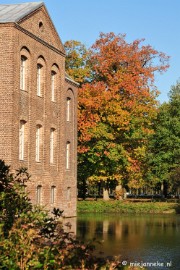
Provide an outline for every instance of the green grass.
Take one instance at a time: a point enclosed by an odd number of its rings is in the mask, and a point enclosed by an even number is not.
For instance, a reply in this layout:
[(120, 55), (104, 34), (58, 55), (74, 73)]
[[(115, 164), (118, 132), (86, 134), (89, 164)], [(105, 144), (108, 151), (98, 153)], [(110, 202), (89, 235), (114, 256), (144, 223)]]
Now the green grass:
[(114, 213), (135, 214), (139, 214), (143, 213), (154, 214), (173, 214), (180, 213), (180, 206), (178, 203), (166, 202), (132, 202), (112, 200), (113, 201), (106, 201), (101, 200), (97, 201), (78, 201), (78, 205), (77, 209), (79, 213), (84, 213), (82, 212), (91, 213)]

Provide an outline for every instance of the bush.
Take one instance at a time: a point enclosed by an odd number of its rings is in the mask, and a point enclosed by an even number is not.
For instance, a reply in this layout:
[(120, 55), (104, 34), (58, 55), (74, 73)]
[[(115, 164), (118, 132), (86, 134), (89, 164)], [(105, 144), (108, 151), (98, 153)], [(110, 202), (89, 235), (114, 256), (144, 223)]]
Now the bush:
[(1, 159), (0, 164), (0, 237), (0, 269), (6, 270), (35, 269), (70, 269), (77, 270), (82, 269), (86, 270), (95, 269), (123, 269), (119, 260), (109, 260), (105, 258), (98, 258), (93, 255), (94, 247), (91, 243), (85, 244), (77, 240), (72, 232), (67, 232), (60, 221), (63, 212), (55, 208), (50, 216), (47, 212), (40, 208), (32, 205), (25, 191), (25, 186), (30, 177), (26, 169), (22, 168), (13, 175), (10, 173), (10, 169)]

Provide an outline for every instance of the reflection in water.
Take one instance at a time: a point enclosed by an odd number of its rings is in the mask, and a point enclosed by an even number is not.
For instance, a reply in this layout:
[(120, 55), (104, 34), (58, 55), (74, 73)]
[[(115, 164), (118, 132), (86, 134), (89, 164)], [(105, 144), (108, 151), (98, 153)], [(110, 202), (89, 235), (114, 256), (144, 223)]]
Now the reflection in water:
[[(168, 215), (142, 216), (127, 216), (91, 214), (80, 214), (77, 219), (77, 236), (81, 239), (85, 241), (95, 238), (98, 240), (102, 241), (102, 245), (96, 248), (100, 251), (103, 251), (106, 256), (121, 255), (122, 260), (126, 260), (129, 262), (145, 262), (154, 263), (159, 262), (159, 265), (147, 268), (153, 270), (171, 269), (175, 270), (180, 269), (180, 216), (174, 215), (166, 216)], [(165, 266), (158, 266), (162, 264)], [(173, 265), (170, 268), (169, 265)]]

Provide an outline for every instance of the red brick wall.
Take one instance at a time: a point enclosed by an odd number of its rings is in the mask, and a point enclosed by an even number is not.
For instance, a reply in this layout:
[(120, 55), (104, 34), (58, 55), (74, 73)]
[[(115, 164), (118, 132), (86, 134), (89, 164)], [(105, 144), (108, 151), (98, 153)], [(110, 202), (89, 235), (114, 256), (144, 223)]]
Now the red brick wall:
[(12, 157), (12, 139), (13, 133), (12, 135), (13, 123), (13, 96), (12, 94), (14, 85), (13, 81), (14, 77), (13, 70), (13, 64), (12, 66), (14, 56), (13, 51), (13, 38), (12, 40), (13, 31), (12, 27), (8, 25), (0, 25), (0, 139), (2, 143), (0, 145), (0, 155), (9, 163)]
[[(72, 216), (76, 215), (76, 168), (77, 164), (76, 157), (76, 151), (77, 131), (76, 127), (77, 117), (76, 111), (77, 105), (77, 88), (74, 83), (65, 81), (65, 58), (63, 52), (62, 45), (50, 20), (43, 7), (39, 11), (20, 23), (20, 27), (10, 24), (0, 24), (0, 65), (0, 158), (4, 160), (11, 165), (12, 169), (16, 169), (22, 166), (28, 168), (31, 178), (28, 188), (33, 203), (37, 203), (37, 186), (41, 186), (42, 195), (41, 200), (42, 204), (49, 208), (57, 207), (64, 211), (64, 216)], [(21, 54), (27, 56), (28, 67), (27, 86), (25, 90), (20, 90), (20, 64)], [(24, 161), (19, 161), (19, 130), (20, 120), (26, 121), (25, 130)], [(41, 97), (37, 96), (37, 63), (43, 64), (43, 89)], [(55, 63), (57, 75), (55, 102), (51, 101), (51, 71)], [(36, 126), (41, 125), (41, 135), (40, 158), (39, 162), (35, 161), (36, 153)], [(55, 131), (54, 163), (50, 165), (50, 130), (52, 127)], [(71, 108), (73, 117), (68, 123), (66, 116), (67, 96), (72, 99)], [(66, 142), (71, 141), (70, 158), (70, 168), (66, 170)], [(38, 34), (39, 19), (40, 17), (44, 27), (43, 33)], [(53, 205), (51, 202), (51, 186), (55, 187), (55, 196)]]

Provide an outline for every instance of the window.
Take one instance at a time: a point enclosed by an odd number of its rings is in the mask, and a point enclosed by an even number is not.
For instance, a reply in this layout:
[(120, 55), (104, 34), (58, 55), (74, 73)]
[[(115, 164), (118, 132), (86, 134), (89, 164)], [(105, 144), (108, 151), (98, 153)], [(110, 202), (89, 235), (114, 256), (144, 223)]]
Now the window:
[(58, 65), (54, 63), (51, 68), (51, 97), (50, 97), (52, 102), (56, 102), (58, 92), (57, 91), (59, 84), (59, 69)]
[(41, 204), (42, 198), (42, 186), (40, 185), (37, 186), (37, 192), (36, 190), (37, 194), (36, 193), (37, 196), (37, 204)]
[(27, 77), (26, 79), (27, 75), (26, 77), (27, 73), (26, 75), (27, 65), (27, 59), (26, 57), (22, 55), (21, 57), (20, 70), (20, 89), (22, 90), (26, 90), (27, 85), (26, 85), (27, 83), (26, 81)]
[(43, 69), (42, 65), (38, 64), (37, 67), (37, 94), (38, 96), (42, 96), (42, 69)]
[(54, 141), (55, 137), (54, 139), (55, 129), (51, 128), (50, 133), (50, 163), (53, 164), (54, 162)]
[(19, 136), (19, 158), (20, 160), (24, 160), (24, 152), (25, 136), (25, 121), (21, 120), (23, 121), (20, 121)]
[(55, 191), (56, 187), (55, 186), (51, 186), (51, 204), (54, 204), (55, 200)]
[(73, 120), (74, 116), (74, 98), (73, 91), (70, 87), (67, 91), (66, 102), (66, 121), (70, 121), (73, 122), (74, 118)]
[(35, 157), (36, 162), (39, 162), (40, 160), (40, 150), (41, 136), (41, 127), (42, 126), (38, 125), (36, 127), (36, 159)]
[(66, 103), (67, 107), (66, 109), (67, 111), (67, 121), (70, 121), (70, 117), (71, 117), (70, 113), (71, 107), (71, 100), (68, 96), (67, 101), (67, 105)]
[(39, 24), (39, 28), (40, 32), (44, 32), (44, 26), (42, 21), (40, 21)]
[(66, 145), (66, 169), (70, 169), (70, 142), (67, 142)]
[(57, 74), (53, 71), (51, 71), (51, 101), (55, 102), (53, 101), (55, 101), (55, 94), (56, 90), (55, 92), (56, 88), (56, 76)]
[(71, 187), (68, 187), (67, 190), (67, 201), (70, 201), (71, 199)]
[(20, 75), (19, 73), (20, 77), (20, 86), (19, 84), (20, 90), (28, 91), (26, 90), (28, 90), (29, 78), (30, 76), (28, 68), (29, 68), (30, 62), (30, 52), (28, 48), (24, 46), (23, 46), (20, 51)]

